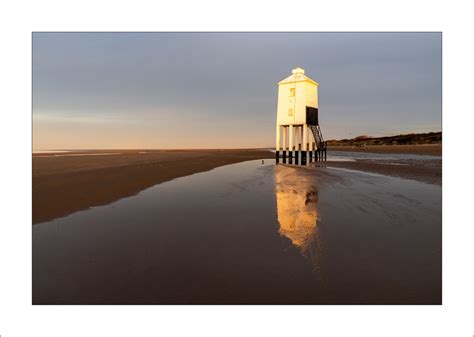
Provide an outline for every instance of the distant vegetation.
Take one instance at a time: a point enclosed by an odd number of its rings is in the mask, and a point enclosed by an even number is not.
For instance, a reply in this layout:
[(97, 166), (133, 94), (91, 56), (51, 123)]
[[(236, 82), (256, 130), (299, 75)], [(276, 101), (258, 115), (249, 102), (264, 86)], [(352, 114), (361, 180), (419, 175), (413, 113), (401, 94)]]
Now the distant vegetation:
[(428, 133), (409, 134), (392, 136), (384, 137), (372, 137), (365, 135), (359, 136), (353, 139), (331, 140), (327, 140), (327, 145), (332, 146), (358, 146), (362, 147), (372, 145), (411, 145), (434, 144), (440, 144), (442, 140), (442, 132), (432, 132)]

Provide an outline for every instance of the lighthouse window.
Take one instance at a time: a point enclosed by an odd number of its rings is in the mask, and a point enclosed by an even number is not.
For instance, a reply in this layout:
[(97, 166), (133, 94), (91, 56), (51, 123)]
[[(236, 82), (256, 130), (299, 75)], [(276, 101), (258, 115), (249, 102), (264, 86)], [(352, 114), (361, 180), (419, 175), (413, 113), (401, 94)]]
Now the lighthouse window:
[(293, 108), (289, 108), (288, 111), (288, 116), (293, 116), (294, 111)]
[(290, 97), (294, 97), (295, 95), (295, 88), (290, 88)]

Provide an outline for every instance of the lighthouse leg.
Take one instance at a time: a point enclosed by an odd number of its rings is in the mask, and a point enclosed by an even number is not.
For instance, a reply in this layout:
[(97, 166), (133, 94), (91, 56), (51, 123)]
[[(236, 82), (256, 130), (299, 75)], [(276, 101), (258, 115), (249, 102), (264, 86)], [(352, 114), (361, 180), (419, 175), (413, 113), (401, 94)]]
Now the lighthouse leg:
[(304, 139), (303, 134), (304, 136), (304, 125), (302, 125), (298, 127), (298, 141), (299, 159), (299, 164), (302, 165), (303, 165), (303, 150), (304, 144), (303, 146)]
[(289, 125), (289, 164), (293, 164), (293, 159), (294, 141), (294, 129), (293, 125)]
[(301, 165), (306, 165), (307, 163), (307, 155), (308, 137), (307, 126), (305, 123), (302, 127), (302, 144), (301, 161)]
[(277, 124), (276, 129), (276, 149), (275, 156), (276, 164), (280, 163), (279, 162), (280, 152), (281, 145), (280, 147), (280, 139), (281, 129), (280, 125)]
[(283, 163), (286, 164), (287, 154), (287, 136), (288, 130), (286, 126), (283, 126), (283, 152)]
[(295, 139), (296, 137), (295, 146), (295, 165), (298, 165), (299, 163), (300, 145), (300, 128), (301, 127), (297, 126), (295, 128)]

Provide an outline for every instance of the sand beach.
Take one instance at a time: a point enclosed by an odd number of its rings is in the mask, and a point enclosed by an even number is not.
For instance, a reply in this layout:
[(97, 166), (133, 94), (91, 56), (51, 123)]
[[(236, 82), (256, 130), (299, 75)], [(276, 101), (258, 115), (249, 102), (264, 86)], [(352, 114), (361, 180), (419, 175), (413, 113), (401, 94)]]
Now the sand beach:
[(61, 152), (44, 152), (33, 154), (32, 164), (33, 216), (33, 224), (46, 221), (94, 206), (104, 205), (122, 198), (133, 195), (146, 188), (175, 178), (209, 170), (224, 165), (255, 159), (274, 158), (274, 154), (268, 151), (245, 149), (243, 150), (104, 150)]
[[(209, 171), (184, 176), (161, 183), (106, 205), (94, 207), (33, 226), (33, 304), (405, 304), (441, 304), (441, 186), (403, 178), (330, 167), (275, 165), (275, 159), (264, 160), (258, 159), (222, 166)], [(121, 178), (129, 182), (132, 178)]]
[[(102, 150), (59, 152), (43, 152), (33, 154), (33, 224), (51, 220), (93, 206), (104, 205), (122, 198), (133, 195), (146, 188), (175, 178), (209, 170), (221, 166), (249, 160), (274, 158), (274, 153), (266, 150), (252, 149), (240, 150)], [(312, 165), (342, 168), (393, 176), (441, 185), (442, 160), (437, 154), (441, 152), (441, 145), (431, 146), (375, 146), (365, 149), (346, 147), (331, 147), (328, 151), (329, 157), (327, 162), (316, 163)], [(332, 160), (331, 155), (353, 152), (366, 153), (399, 154), (397, 158), (375, 160), (371, 158), (359, 158), (349, 161)], [(415, 155), (435, 155), (426, 160), (407, 159), (402, 154)]]

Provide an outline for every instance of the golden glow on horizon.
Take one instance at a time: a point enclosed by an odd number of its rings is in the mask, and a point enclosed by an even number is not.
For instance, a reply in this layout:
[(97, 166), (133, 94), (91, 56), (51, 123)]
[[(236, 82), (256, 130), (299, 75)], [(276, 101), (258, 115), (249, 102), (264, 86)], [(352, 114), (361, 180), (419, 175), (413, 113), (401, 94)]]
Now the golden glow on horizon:
[(274, 127), (270, 124), (265, 128), (255, 126), (251, 128), (246, 128), (235, 122), (231, 125), (216, 127), (214, 132), (206, 132), (200, 125), (176, 123), (169, 122), (165, 124), (158, 119), (142, 120), (136, 122), (124, 121), (107, 121), (91, 119), (87, 120), (49, 119), (37, 117), (33, 119), (33, 150), (64, 149), (198, 149), (207, 148), (211, 149), (242, 148), (274, 148), (273, 131)]

